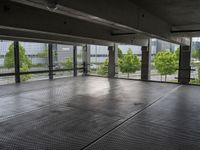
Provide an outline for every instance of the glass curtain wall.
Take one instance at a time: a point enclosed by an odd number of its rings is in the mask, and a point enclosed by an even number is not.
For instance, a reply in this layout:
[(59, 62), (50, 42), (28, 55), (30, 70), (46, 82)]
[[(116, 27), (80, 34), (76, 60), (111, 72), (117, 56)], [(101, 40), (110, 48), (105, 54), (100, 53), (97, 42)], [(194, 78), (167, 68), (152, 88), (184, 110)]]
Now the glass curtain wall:
[(90, 72), (88, 72), (92, 75), (107, 76), (108, 74), (108, 46), (92, 45), (90, 45)]
[[(20, 65), (20, 72), (27, 72), (44, 71), (48, 71), (48, 44), (43, 43), (27, 42), (19, 42), (19, 47)], [(29, 73), (31, 74), (20, 75), (20, 78), (22, 82), (29, 81), (40, 80), (44, 79), (48, 79), (48, 73), (42, 73), (38, 74)]]
[(151, 39), (150, 42), (151, 60), (151, 76), (150, 80), (156, 81), (169, 82), (178, 82), (178, 78), (177, 80), (178, 75), (179, 61), (180, 49), (180, 45), (175, 44), (171, 43), (156, 39)]
[[(13, 41), (1, 40), (0, 41), (0, 75), (6, 74), (13, 73), (15, 72), (14, 55), (14, 43)], [(14, 75), (12, 76), (0, 76), (0, 85), (8, 84), (13, 83), (15, 83), (15, 77)]]
[[(49, 44), (45, 43), (19, 41), (19, 70), (21, 82), (33, 81), (36, 80), (49, 79), (50, 72), (49, 63), (49, 49)], [(74, 53), (73, 55), (74, 49), (74, 45), (54, 44), (52, 48), (53, 71), (53, 76), (56, 78), (73, 76), (74, 68)], [(0, 40), (0, 85), (2, 85), (11, 83), (15, 83), (15, 60), (14, 41)], [(83, 75), (83, 52), (84, 46), (77, 46), (77, 69), (78, 75)]]
[(53, 44), (53, 45), (53, 54), (54, 76), (56, 78), (68, 77), (73, 76), (73, 52), (74, 46), (72, 45), (55, 44)]
[(118, 73), (117, 77), (122, 78), (139, 79), (141, 79), (141, 57), (142, 55), (141, 46), (129, 45), (118, 45)]

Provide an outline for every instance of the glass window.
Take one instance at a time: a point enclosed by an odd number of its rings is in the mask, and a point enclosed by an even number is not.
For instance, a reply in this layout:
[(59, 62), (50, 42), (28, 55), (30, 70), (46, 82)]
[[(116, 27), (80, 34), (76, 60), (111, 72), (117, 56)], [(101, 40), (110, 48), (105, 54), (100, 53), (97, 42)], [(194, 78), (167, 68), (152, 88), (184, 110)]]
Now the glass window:
[(151, 39), (150, 42), (151, 60), (151, 80), (157, 81), (170, 82), (178, 82), (177, 76), (178, 77), (179, 58), (180, 52), (180, 45), (175, 44), (171, 43), (156, 39)]
[[(53, 57), (54, 71), (55, 69), (54, 75), (55, 73), (54, 77), (56, 78), (65, 77), (73, 76), (73, 45), (54, 44), (53, 47)], [(69, 69), (69, 71), (60, 71), (58, 70), (63, 70), (65, 69)]]
[(127, 45), (118, 45), (118, 74), (117, 76), (121, 78), (142, 79), (141, 78), (141, 46)]
[[(40, 71), (47, 71), (48, 69), (48, 44), (43, 43), (25, 42), (19, 42), (19, 46), (20, 62), (20, 72)], [(45, 74), (31, 74), (21, 75), (21, 81), (31, 81), (35, 80), (48, 79), (48, 75), (44, 73)]]
[[(14, 61), (14, 45), (13, 41), (1, 40), (0, 41), (0, 74), (10, 73), (14, 73), (15, 72)], [(15, 77), (13, 76), (2, 77), (4, 76), (0, 77), (0, 85), (8, 84), (10, 83), (14, 83), (15, 81)]]
[(191, 67), (192, 71), (191, 72), (191, 77), (193, 79), (189, 82), (192, 84), (200, 84), (200, 38), (198, 37), (194, 38), (192, 38), (192, 44), (191, 59)]
[(90, 72), (88, 73), (95, 75), (103, 76), (107, 76), (108, 72), (108, 48), (107, 46), (91, 45), (90, 46)]

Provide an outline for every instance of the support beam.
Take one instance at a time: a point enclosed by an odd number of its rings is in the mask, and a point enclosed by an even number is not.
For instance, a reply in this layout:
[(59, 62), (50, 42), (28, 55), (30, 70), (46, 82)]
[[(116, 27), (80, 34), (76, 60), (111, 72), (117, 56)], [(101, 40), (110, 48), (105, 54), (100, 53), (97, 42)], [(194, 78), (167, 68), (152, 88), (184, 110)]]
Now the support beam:
[(172, 26), (171, 32), (174, 33), (183, 33), (194, 32), (198, 32), (199, 34), (200, 30), (200, 24), (195, 24), (197, 25), (192, 25), (178, 26)]
[(13, 58), (14, 56), (15, 66), (15, 81), (16, 83), (20, 83), (20, 61), (19, 46), (19, 42), (18, 41), (14, 41), (14, 54)]
[[(20, 28), (16, 28), (3, 26), (0, 26), (0, 37), (1, 39), (10, 40), (14, 40), (31, 42), (35, 42), (52, 43), (56, 43), (61, 44), (72, 45), (75, 43), (78, 45), (84, 45), (83, 43), (93, 44), (98, 45), (112, 45), (113, 42), (109, 41), (102, 40), (89, 38), (84, 37), (76, 36), (65, 34), (60, 34), (56, 33), (48, 32), (33, 30), (28, 30)], [(139, 43), (135, 42), (137, 44), (142, 43), (146, 44), (141, 40), (140, 39)]]
[(179, 77), (179, 83), (184, 84), (189, 84), (190, 80), (190, 76), (191, 68), (190, 64), (191, 60), (190, 62), (191, 58), (191, 46), (181, 46), (180, 51), (180, 58), (179, 75), (178, 79)]
[(53, 44), (48, 44), (48, 50), (49, 64), (49, 79), (52, 80), (53, 80)]
[(73, 46), (73, 74), (75, 78), (77, 75), (77, 46)]
[(150, 71), (150, 66), (149, 68), (150, 60), (150, 54), (149, 47), (147, 46), (143, 46), (142, 49), (142, 57), (141, 64), (142, 62), (141, 73), (141, 80), (148, 81), (146, 80), (150, 80), (149, 79), (150, 73), (149, 75)]
[(179, 36), (186, 37), (199, 37), (200, 35), (200, 24), (196, 24), (198, 25), (193, 25), (177, 26), (173, 26), (171, 30), (172, 36), (177, 36), (181, 37)]

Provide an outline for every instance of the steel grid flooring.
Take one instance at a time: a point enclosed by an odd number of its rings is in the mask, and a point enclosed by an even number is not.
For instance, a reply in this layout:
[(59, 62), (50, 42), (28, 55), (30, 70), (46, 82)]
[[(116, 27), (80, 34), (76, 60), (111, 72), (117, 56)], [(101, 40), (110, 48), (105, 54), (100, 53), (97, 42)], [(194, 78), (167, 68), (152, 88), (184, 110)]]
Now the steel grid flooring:
[(52, 81), (37, 81), (25, 84), (0, 86), (0, 149), (7, 150), (29, 150), (40, 149), (49, 150), (82, 149), (129, 150), (200, 150), (200, 87), (190, 86), (183, 86), (172, 84), (166, 84), (114, 79), (110, 79), (94, 77), (78, 77), (74, 78), (59, 79)]

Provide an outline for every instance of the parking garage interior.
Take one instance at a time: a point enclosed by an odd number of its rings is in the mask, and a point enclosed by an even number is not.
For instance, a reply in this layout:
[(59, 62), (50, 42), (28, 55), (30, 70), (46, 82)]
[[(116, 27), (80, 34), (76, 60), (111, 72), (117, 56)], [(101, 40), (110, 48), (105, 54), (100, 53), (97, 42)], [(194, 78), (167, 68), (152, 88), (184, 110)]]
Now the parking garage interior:
[(1, 0), (0, 5), (0, 139), (0, 149), (7, 150), (94, 150), (200, 150), (200, 116), (200, 36), (199, 1), (173, 0), (150, 1), (146, 0), (125, 0), (121, 1), (111, 0), (87, 0), (83, 1), (77, 0)]

